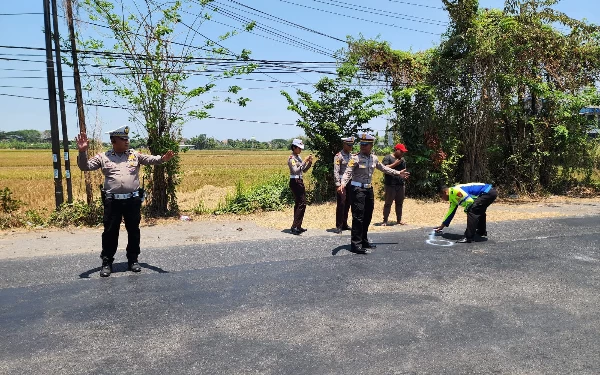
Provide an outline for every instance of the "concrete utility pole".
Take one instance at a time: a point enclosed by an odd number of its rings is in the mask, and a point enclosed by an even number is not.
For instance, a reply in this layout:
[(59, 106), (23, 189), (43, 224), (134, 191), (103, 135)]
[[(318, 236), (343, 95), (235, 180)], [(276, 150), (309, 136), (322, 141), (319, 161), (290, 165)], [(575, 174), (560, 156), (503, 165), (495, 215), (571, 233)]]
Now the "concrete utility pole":
[(68, 197), (67, 202), (72, 203), (73, 199), (72, 194), (72, 186), (70, 166), (69, 147), (69, 141), (66, 117), (65, 102), (63, 81), (62, 68), (60, 39), (58, 25), (57, 2), (56, 0), (52, 0), (53, 28), (53, 35), (55, 48), (56, 64), (58, 80), (58, 90), (61, 119), (63, 141), (63, 145), (65, 169), (65, 175), (67, 186), (67, 195)]
[(51, 21), (50, 18), (50, 5), (49, 0), (42, 0), (44, 11), (44, 27), (46, 54), (47, 77), (49, 102), (52, 148), (54, 173), (55, 199), (57, 210), (64, 200), (63, 193), (60, 150), (56, 94), (54, 67), (52, 51)]
[[(72, 0), (65, 0), (66, 13), (66, 17), (69, 31), (69, 35), (71, 47), (71, 52), (73, 68), (73, 73), (76, 98), (78, 120), (80, 133), (86, 134), (86, 127), (81, 85), (77, 54), (75, 35), (73, 20)], [(85, 180), (87, 203), (89, 205), (93, 203), (93, 192), (90, 171), (84, 172)]]

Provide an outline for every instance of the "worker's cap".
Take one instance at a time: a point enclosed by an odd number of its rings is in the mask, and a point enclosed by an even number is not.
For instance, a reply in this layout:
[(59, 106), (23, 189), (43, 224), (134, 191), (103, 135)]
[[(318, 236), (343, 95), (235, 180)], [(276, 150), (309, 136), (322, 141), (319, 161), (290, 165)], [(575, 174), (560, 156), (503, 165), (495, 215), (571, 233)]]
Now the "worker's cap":
[(354, 144), (354, 137), (347, 137), (345, 138), (341, 138), (342, 141), (347, 144), (352, 145)]
[(304, 145), (302, 140), (300, 139), (293, 139), (292, 144), (294, 146), (296, 146), (300, 148), (300, 149), (304, 149)]
[(363, 133), (360, 137), (360, 143), (361, 145), (372, 144), (374, 143), (375, 137), (369, 134), (365, 133)]
[(130, 130), (128, 126), (123, 126), (119, 128), (108, 132), (106, 133), (108, 133), (110, 137), (118, 137), (129, 138), (129, 130)]
[(398, 150), (403, 152), (407, 152), (408, 151), (404, 144), (403, 144), (400, 143), (395, 145), (394, 150)]

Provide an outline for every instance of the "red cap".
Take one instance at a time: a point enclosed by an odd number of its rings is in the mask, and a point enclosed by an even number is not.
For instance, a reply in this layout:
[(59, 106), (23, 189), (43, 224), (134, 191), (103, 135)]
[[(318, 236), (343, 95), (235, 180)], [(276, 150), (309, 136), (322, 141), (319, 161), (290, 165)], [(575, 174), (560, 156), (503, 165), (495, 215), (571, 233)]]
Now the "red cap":
[(394, 150), (399, 150), (403, 152), (408, 152), (407, 148), (404, 145), (400, 143), (395, 145)]

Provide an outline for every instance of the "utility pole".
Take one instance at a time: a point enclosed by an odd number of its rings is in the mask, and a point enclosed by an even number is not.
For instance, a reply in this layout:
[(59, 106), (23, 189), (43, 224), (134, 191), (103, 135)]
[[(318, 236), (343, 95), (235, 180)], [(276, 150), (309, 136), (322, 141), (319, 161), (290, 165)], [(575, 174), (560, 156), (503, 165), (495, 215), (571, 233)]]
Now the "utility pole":
[[(76, 97), (77, 111), (79, 127), (79, 132), (86, 135), (86, 127), (84, 109), (81, 86), (80, 75), (78, 65), (78, 61), (74, 28), (73, 19), (72, 0), (65, 0), (66, 16), (69, 32), (69, 36), (70, 40), (74, 82)], [(93, 192), (92, 188), (91, 175), (89, 171), (84, 172), (85, 180), (87, 202), (90, 206), (93, 202)]]
[(47, 78), (49, 101), (50, 120), (51, 130), (52, 147), (54, 174), (55, 198), (56, 206), (57, 210), (63, 202), (64, 198), (63, 195), (62, 176), (60, 154), (60, 150), (58, 122), (54, 68), (52, 50), (51, 23), (50, 18), (50, 5), (49, 0), (42, 0), (44, 11), (44, 28), (45, 40), (46, 56)]
[(66, 202), (71, 203), (73, 202), (69, 150), (69, 142), (66, 116), (64, 92), (62, 69), (61, 52), (60, 39), (58, 25), (57, 2), (56, 0), (52, 0), (53, 28), (53, 35), (55, 48), (56, 64), (58, 80), (58, 91), (61, 119), (63, 142), (64, 159), (65, 169), (65, 175), (67, 186), (67, 194), (68, 198)]

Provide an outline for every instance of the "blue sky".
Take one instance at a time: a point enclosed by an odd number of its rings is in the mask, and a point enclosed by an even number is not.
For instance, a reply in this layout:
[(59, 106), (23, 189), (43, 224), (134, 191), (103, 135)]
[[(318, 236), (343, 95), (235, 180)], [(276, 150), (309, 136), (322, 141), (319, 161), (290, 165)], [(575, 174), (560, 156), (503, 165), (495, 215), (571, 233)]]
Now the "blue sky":
[[(223, 4), (222, 8), (260, 22), (265, 27), (278, 29), (290, 38), (302, 38), (301, 42), (329, 52), (343, 48), (345, 44), (330, 37), (345, 40), (347, 35), (358, 37), (360, 33), (367, 38), (378, 37), (389, 42), (394, 49), (418, 51), (432, 47), (439, 43), (448, 18), (440, 0), (374, 0), (367, 2), (360, 0), (270, 0), (218, 0)], [(246, 77), (253, 80), (224, 81), (215, 90), (225, 90), (232, 82), (244, 88), (243, 94), (252, 100), (245, 109), (228, 103), (218, 104), (210, 113), (212, 117), (267, 122), (259, 123), (209, 119), (184, 124), (183, 135), (189, 138), (201, 133), (218, 139), (255, 137), (260, 142), (276, 138), (291, 138), (302, 134), (302, 130), (294, 125), (298, 116), (287, 109), (287, 103), (280, 90), (295, 93), (296, 87), (310, 92), (313, 87), (307, 83), (316, 83), (323, 74), (309, 72), (263, 73), (258, 72)], [(0, 47), (0, 94), (5, 94), (43, 98), (47, 97), (44, 52)], [(0, 18), (0, 46), (44, 47), (43, 16), (39, 14), (12, 16), (3, 14), (22, 13), (42, 13), (42, 0), (32, 1), (3, 1)], [(256, 29), (253, 34), (242, 34), (223, 42), (224, 46), (237, 54), (244, 48), (251, 50), (253, 59), (322, 62), (334, 62), (332, 57), (283, 42), (264, 38), (274, 36)], [(0, 95), (0, 109), (3, 115), (0, 127), (4, 131), (26, 129), (48, 130), (50, 126), (48, 101)], [(145, 134), (138, 123), (129, 121), (130, 116), (125, 110), (86, 107), (88, 128), (101, 127), (104, 132), (128, 123), (138, 133)], [(574, 18), (585, 19), (591, 23), (600, 24), (596, 0), (564, 0), (554, 7)], [(222, 24), (239, 27), (241, 22), (216, 12), (212, 21), (206, 22), (198, 31), (213, 39), (230, 28)], [(67, 118), (69, 138), (73, 138), (78, 131), (75, 106), (67, 103)], [(254, 15), (239, 3), (279, 18), (280, 22)], [(480, 0), (480, 7), (502, 8), (504, 3), (500, 0)], [(377, 130), (385, 129), (385, 118), (372, 120), (371, 127)], [(286, 25), (283, 19), (327, 35), (322, 35)], [(65, 88), (73, 88), (72, 78), (65, 78)], [(87, 26), (82, 32), (92, 34), (94, 30)], [(202, 44), (204, 40), (197, 36), (193, 43)], [(5, 60), (12, 58), (35, 61), (31, 62)], [(61, 33), (66, 35), (66, 26), (61, 23)], [(353, 10), (349, 4), (360, 7), (361, 11)], [(64, 66), (66, 76), (71, 72)], [(385, 16), (377, 10), (385, 10)]]

